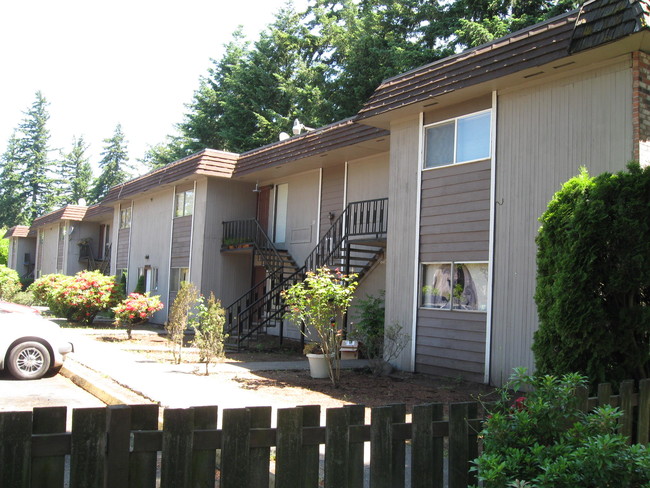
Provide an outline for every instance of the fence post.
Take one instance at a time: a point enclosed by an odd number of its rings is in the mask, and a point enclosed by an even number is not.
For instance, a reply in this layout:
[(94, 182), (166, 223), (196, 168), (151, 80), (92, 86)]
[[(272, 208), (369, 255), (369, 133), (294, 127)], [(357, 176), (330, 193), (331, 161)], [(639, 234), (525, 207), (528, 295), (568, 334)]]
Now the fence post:
[(643, 444), (647, 446), (649, 442), (650, 428), (650, 379), (647, 378), (640, 380), (639, 385), (638, 417), (637, 430), (637, 443)]
[[(320, 452), (319, 445), (305, 445), (302, 449), (302, 486), (307, 487), (319, 487), (320, 458)], [(303, 427), (320, 427), (320, 405), (310, 405), (298, 407), (303, 411)]]
[(296, 480), (300, 478), (301, 468), (302, 435), (303, 421), (303, 411), (299, 408), (285, 408), (277, 410), (277, 439), (275, 488), (296, 488)]
[(221, 488), (231, 488), (249, 486), (249, 469), (251, 413), (248, 409), (243, 408), (241, 409), (225, 409), (223, 412), (222, 426), (223, 440), (221, 451)]
[(99, 408), (85, 408), (73, 410), (72, 425), (71, 470), (70, 478), (71, 482), (71, 488), (102, 488), (104, 484), (106, 445), (106, 410), (104, 406)]
[[(52, 456), (32, 458), (31, 467), (31, 487), (36, 488), (58, 488), (62, 487), (64, 483), (65, 455)], [(33, 423), (32, 430), (33, 434), (51, 434), (66, 433), (67, 407), (35, 407), (33, 410)]]
[(105, 486), (110, 487), (128, 487), (129, 479), (129, 471), (123, 468), (129, 465), (130, 447), (131, 417), (131, 410), (129, 406), (125, 405), (112, 405), (107, 408), (107, 431), (106, 482)]
[(599, 384), (597, 390), (598, 406), (602, 406), (611, 404), (611, 399), (612, 389), (610, 383), (603, 383)]
[(349, 410), (343, 407), (339, 408), (331, 408), (326, 410), (326, 432), (325, 455), (325, 488), (347, 488), (347, 482), (349, 435)]
[(193, 437), (194, 411), (191, 409), (169, 408), (164, 410), (163, 417), (161, 488), (189, 488), (191, 477), (191, 468)]
[[(403, 488), (405, 483), (405, 470), (406, 454), (405, 441), (392, 439), (392, 444), (392, 488)], [(406, 408), (405, 404), (396, 404), (391, 405), (392, 415), (392, 422), (393, 424), (405, 422), (406, 414)]]
[[(130, 454), (129, 465), (129, 488), (156, 488), (157, 460), (157, 452), (134, 452)], [(131, 405), (131, 426), (132, 430), (158, 430), (158, 423), (159, 407), (155, 404)]]
[[(364, 442), (349, 444), (348, 451), (348, 488), (363, 488), (364, 476)], [(365, 406), (361, 405), (346, 405), (345, 407), (349, 412), (349, 425), (365, 425)]]
[(371, 450), (370, 473), (370, 488), (391, 488), (392, 478), (392, 407), (376, 407), (371, 409)]
[(411, 488), (443, 487), (443, 465), (444, 461), (443, 444), (443, 437), (433, 437), (433, 420), (442, 420), (443, 404), (427, 404), (413, 406), (412, 423), (412, 445)]
[(31, 452), (32, 412), (25, 411), (23, 412), (0, 412), (0, 455), (0, 487), (29, 487), (30, 478)]
[[(216, 454), (216, 450), (202, 450), (192, 452), (191, 484), (192, 488), (210, 487), (214, 487), (215, 482)], [(216, 430), (218, 417), (218, 406), (200, 406), (191, 408), (194, 412), (194, 430)]]

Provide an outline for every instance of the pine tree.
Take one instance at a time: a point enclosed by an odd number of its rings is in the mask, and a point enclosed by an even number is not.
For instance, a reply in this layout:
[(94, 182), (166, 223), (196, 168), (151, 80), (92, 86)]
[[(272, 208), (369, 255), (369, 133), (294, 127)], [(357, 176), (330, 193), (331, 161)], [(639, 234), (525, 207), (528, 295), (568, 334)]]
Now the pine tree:
[(19, 150), (20, 143), (14, 131), (8, 142), (6, 151), (0, 158), (0, 227), (9, 227), (28, 223), (27, 215), (23, 211), (24, 209), (22, 200), (23, 194), (22, 187)]
[(48, 158), (49, 146), (49, 131), (46, 126), (49, 119), (49, 114), (47, 110), (48, 103), (39, 90), (36, 94), (36, 99), (25, 114), (25, 118), (19, 127), (19, 134), (17, 152), (18, 163), (16, 167), (22, 175), (21, 179), (23, 187), (19, 197), (22, 199), (23, 211), (29, 221), (52, 210), (57, 203), (58, 191), (55, 183), (56, 179), (52, 176), (53, 162)]
[(126, 181), (131, 177), (129, 171), (133, 169), (128, 163), (127, 143), (120, 124), (117, 124), (112, 138), (104, 139), (105, 147), (101, 154), (103, 157), (99, 164), (101, 174), (95, 179), (91, 195), (92, 203), (99, 203), (106, 195), (110, 188)]
[(89, 146), (84, 142), (83, 135), (78, 138), (73, 137), (71, 151), (66, 154), (61, 154), (60, 173), (62, 184), (62, 204), (77, 204), (81, 198), (86, 200), (90, 200), (90, 186), (92, 178), (92, 170), (86, 152)]

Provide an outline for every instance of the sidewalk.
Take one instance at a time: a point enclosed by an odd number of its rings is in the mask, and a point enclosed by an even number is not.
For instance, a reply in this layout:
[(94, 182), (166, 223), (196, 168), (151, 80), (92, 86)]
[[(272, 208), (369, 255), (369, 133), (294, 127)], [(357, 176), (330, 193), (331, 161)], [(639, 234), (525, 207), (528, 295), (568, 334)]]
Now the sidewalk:
[[(239, 363), (225, 362), (210, 366), (210, 376), (203, 376), (204, 365), (159, 363), (148, 359), (142, 355), (122, 350), (115, 344), (99, 342), (90, 337), (91, 331), (82, 329), (67, 329), (66, 333), (74, 344), (75, 352), (68, 355), (64, 367), (64, 374), (106, 403), (133, 403), (153, 402), (165, 407), (182, 408), (205, 405), (217, 405), (221, 408), (237, 408), (256, 405), (269, 405), (275, 408), (286, 408), (307, 403), (314, 403), (314, 395), (322, 395), (324, 404), (331, 402), (332, 398), (310, 391), (287, 391), (285, 395), (272, 395), (256, 390), (236, 381), (238, 377), (247, 377), (254, 371), (289, 370), (305, 370), (309, 368), (307, 360)], [(368, 364), (365, 360), (342, 360), (342, 368), (358, 368)], [(301, 396), (309, 396), (308, 402), (301, 400)], [(127, 391), (120, 392), (124, 387)]]

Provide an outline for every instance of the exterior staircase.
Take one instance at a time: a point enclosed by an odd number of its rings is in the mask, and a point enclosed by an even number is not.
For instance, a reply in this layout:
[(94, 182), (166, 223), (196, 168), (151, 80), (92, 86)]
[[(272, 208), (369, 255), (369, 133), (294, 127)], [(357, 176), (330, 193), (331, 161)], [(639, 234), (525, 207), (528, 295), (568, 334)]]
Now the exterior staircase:
[(106, 276), (110, 269), (110, 253), (111, 249), (110, 244), (106, 246), (105, 259), (99, 259), (95, 258), (93, 248), (92, 239), (86, 239), (83, 243), (79, 244), (79, 262), (86, 262), (86, 269), (89, 271), (98, 271)]
[(388, 199), (351, 202), (335, 221), (310, 254), (302, 267), (298, 267), (287, 251), (277, 249), (255, 219), (240, 221), (224, 222), (224, 241), (228, 246), (222, 246), (222, 252), (228, 249), (252, 249), (255, 253), (255, 260), (265, 267), (267, 276), (234, 302), (226, 308), (225, 333), (229, 336), (225, 344), (238, 348), (254, 339), (256, 335), (271, 327), (279, 327), (279, 336), (282, 341), (284, 324), (284, 306), (281, 293), (295, 284), (303, 281), (306, 273), (324, 267), (338, 270), (344, 274), (356, 274), (358, 283), (377, 265), (384, 254), (387, 234)]

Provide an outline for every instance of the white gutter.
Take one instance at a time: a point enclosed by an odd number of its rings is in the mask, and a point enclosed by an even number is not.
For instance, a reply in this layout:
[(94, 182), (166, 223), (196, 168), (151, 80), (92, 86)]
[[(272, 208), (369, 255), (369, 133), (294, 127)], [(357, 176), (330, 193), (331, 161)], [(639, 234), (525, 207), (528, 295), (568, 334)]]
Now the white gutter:
[(497, 91), (492, 91), (492, 113), (491, 136), (490, 207), (489, 249), (488, 260), (488, 286), (487, 303), (485, 356), (484, 383), (489, 384), (490, 380), (491, 358), (492, 326), (493, 298), (493, 286), (495, 242), (496, 197), (496, 140), (497, 118)]
[(422, 169), (423, 165), (424, 149), (424, 115), (421, 111), (419, 115), (418, 136), (418, 163), (417, 168), (416, 191), (415, 232), (414, 239), (414, 270), (413, 297), (413, 311), (411, 333), (411, 347), (410, 370), (415, 371), (417, 332), (417, 316), (419, 300), (419, 268), (420, 264), (419, 255), (420, 221), (421, 199)]

